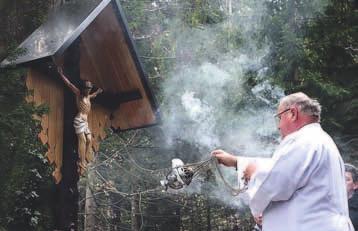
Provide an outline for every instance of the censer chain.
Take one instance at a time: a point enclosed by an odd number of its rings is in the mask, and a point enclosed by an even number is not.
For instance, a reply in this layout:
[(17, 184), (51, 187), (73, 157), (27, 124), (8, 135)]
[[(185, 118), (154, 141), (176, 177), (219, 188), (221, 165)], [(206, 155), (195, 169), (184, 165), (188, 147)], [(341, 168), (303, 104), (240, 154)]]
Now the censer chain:
[(247, 190), (247, 185), (245, 184), (246, 185), (242, 188), (234, 188), (231, 184), (226, 181), (220, 169), (219, 164), (217, 159), (213, 157), (210, 158), (205, 160), (197, 163), (190, 163), (183, 166), (186, 167), (192, 167), (193, 169), (194, 174), (193, 177), (197, 176), (199, 174), (199, 170), (205, 167), (206, 167), (212, 163), (215, 163), (215, 166), (218, 172), (220, 177), (224, 184), (231, 192), (234, 196), (236, 196), (243, 192)]

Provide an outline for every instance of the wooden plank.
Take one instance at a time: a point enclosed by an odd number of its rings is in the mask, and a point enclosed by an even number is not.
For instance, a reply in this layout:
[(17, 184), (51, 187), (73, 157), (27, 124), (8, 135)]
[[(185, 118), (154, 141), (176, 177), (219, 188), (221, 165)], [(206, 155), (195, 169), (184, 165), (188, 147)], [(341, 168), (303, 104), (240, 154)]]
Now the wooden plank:
[[(121, 54), (125, 54), (125, 56), (130, 58), (122, 59), (127, 67), (128, 72), (130, 76), (128, 78), (130, 78), (131, 84), (139, 88), (139, 89), (143, 98), (144, 99), (133, 102), (130, 102), (120, 105), (118, 116), (114, 117), (118, 120), (118, 123), (121, 129), (128, 129), (134, 127), (138, 127), (143, 126), (154, 123), (155, 117), (150, 105), (150, 103), (146, 95), (146, 93), (142, 85), (137, 68), (136, 67), (133, 59), (130, 55), (129, 47), (124, 43), (120, 43)], [(112, 7), (110, 10), (108, 7), (108, 12), (106, 12), (106, 17), (111, 17), (111, 21), (114, 21), (118, 22), (114, 20), (115, 16)], [(124, 35), (118, 23), (118, 27), (121, 32), (119, 35), (124, 42)], [(124, 81), (126, 78), (122, 78), (119, 80)]]
[[(38, 136), (41, 142), (49, 148), (45, 154), (50, 164), (54, 164), (55, 170), (59, 170), (62, 165), (63, 125), (63, 92), (62, 85), (57, 82), (49, 77), (37, 71), (33, 68), (31, 68), (28, 73), (26, 80), (26, 85), (29, 90), (33, 90), (34, 96), (32, 99), (34, 103), (38, 106), (43, 104), (48, 106), (49, 112), (50, 113), (42, 115), (42, 117), (38, 117), (41, 121), (41, 130)], [(57, 173), (56, 184), (60, 181), (60, 177)], [(35, 118), (38, 116), (34, 116)]]
[(102, 106), (94, 104), (93, 106), (92, 104), (92, 109), (89, 118), (89, 123), (92, 134), (93, 141), (92, 145), (95, 151), (98, 151), (100, 142), (106, 137), (105, 130), (105, 129), (109, 128), (110, 123), (108, 122), (109, 120), (109, 111), (103, 108)]
[[(122, 104), (119, 109), (114, 111), (114, 121), (110, 122), (113, 127), (122, 129), (137, 128), (155, 123), (155, 116), (141, 81), (140, 76), (130, 52), (120, 25), (113, 10), (112, 5), (108, 5), (90, 26), (82, 33), (81, 38), (82, 45), (81, 48), (81, 72), (86, 72), (92, 82), (99, 83), (103, 86), (104, 90), (117, 93), (139, 89), (143, 99), (128, 103)], [(95, 37), (99, 35), (108, 35), (110, 36)]]
[(56, 130), (57, 136), (56, 134), (55, 155), (55, 165), (54, 177), (56, 181), (57, 184), (61, 181), (62, 177), (61, 171), (63, 159), (63, 118), (64, 120), (63, 113), (64, 102), (63, 97), (63, 91), (62, 87), (58, 85), (55, 92), (55, 97), (57, 102), (56, 113)]
[(32, 92), (29, 92), (26, 97), (26, 101), (29, 103), (35, 102), (34, 101), (33, 90), (33, 86), (31, 74), (31, 69), (29, 69), (25, 78), (25, 83), (28, 90)]
[(33, 79), (32, 78), (33, 87), (34, 93), (33, 91), (34, 98), (34, 102), (36, 106), (38, 106), (42, 103), (41, 96), (41, 95), (38, 89), (37, 90), (38, 83), (40, 79), (40, 75), (36, 72), (34, 71), (36, 70), (32, 70), (31, 75)]
[(148, 113), (149, 109), (144, 107), (149, 107), (148, 104), (143, 104), (143, 102), (139, 102), (142, 100), (138, 100), (138, 101), (127, 102), (127, 103), (122, 104), (120, 108), (114, 112), (114, 120), (112, 120), (112, 127), (123, 130), (134, 128), (137, 128), (149, 125), (154, 124), (156, 118), (155, 117), (153, 113)]
[(97, 87), (99, 87), (103, 89), (107, 89), (111, 87), (107, 82), (107, 86), (106, 84), (102, 79), (98, 77), (99, 75), (98, 65), (96, 65), (95, 60), (96, 60), (95, 55), (91, 50), (92, 49), (88, 49), (88, 39), (86, 39), (86, 37), (82, 35), (81, 38), (81, 47), (80, 45), (81, 53), (80, 65), (81, 71), (81, 79), (86, 79), (90, 81)]
[[(115, 27), (118, 26), (115, 19), (113, 22), (108, 20), (106, 15), (109, 11), (111, 6), (109, 5), (86, 30), (82, 35), (83, 40), (86, 44), (89, 53), (94, 53), (95, 55), (91, 55), (90, 59), (95, 59), (96, 61), (92, 60), (92, 64), (98, 66), (97, 68), (99, 71), (100, 76), (99, 77), (107, 79), (108, 78), (115, 80), (115, 76), (122, 75), (127, 71), (125, 66), (122, 63), (121, 58), (124, 59), (123, 55), (119, 47), (121, 43), (118, 37), (119, 33)], [(120, 81), (104, 81), (110, 83), (110, 87), (115, 87), (115, 89), (110, 89), (116, 91), (132, 87), (129, 85), (124, 85), (124, 83)], [(95, 33), (105, 35), (111, 35), (109, 36), (105, 36), (100, 39), (95, 40), (92, 35)], [(120, 54), (120, 57), (114, 57), (110, 55), (111, 54)], [(114, 27), (110, 26), (115, 23)]]
[(57, 102), (56, 94), (57, 88), (53, 85), (55, 84), (47, 79), (44, 81), (44, 85), (46, 86), (48, 94), (46, 97), (49, 101), (48, 103), (49, 107), (48, 133), (49, 141), (50, 142), (48, 142), (50, 150), (50, 154), (49, 159), (51, 158), (54, 162), (56, 158), (55, 148), (56, 146), (56, 139), (58, 135), (57, 132), (57, 125), (56, 127), (57, 119), (57, 112), (56, 114), (57, 106), (56, 108)]
[(96, 27), (96, 20), (90, 25), (92, 25), (83, 32), (81, 36), (81, 61), (80, 59), (81, 65), (81, 74), (83, 73), (89, 80), (97, 85), (97, 87), (101, 87), (103, 89), (110, 90), (114, 90), (112, 84), (105, 81), (101, 78), (100, 73), (98, 62), (102, 62), (105, 61), (105, 57), (102, 57), (102, 53), (97, 51), (103, 48), (96, 47), (97, 43), (95, 41), (103, 38), (98, 37), (94, 37), (97, 39), (93, 39), (93, 35), (101, 34), (100, 32), (92, 29), (92, 28)]

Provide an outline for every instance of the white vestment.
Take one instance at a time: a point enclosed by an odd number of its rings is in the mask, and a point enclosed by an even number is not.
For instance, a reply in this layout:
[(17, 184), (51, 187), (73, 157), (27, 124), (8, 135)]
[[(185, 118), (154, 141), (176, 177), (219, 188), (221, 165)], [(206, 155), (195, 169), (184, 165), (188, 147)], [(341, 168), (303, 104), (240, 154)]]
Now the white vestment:
[(299, 130), (285, 137), (270, 159), (238, 157), (238, 169), (244, 169), (244, 166), (253, 161), (257, 163), (257, 168), (249, 183), (247, 192), (249, 197), (249, 205), (254, 217), (263, 214), (263, 231), (353, 231), (354, 229), (349, 218), (348, 211), (347, 196), (344, 173), (344, 164), (339, 152), (334, 142), (328, 134), (323, 131), (319, 123), (315, 123), (304, 126)]

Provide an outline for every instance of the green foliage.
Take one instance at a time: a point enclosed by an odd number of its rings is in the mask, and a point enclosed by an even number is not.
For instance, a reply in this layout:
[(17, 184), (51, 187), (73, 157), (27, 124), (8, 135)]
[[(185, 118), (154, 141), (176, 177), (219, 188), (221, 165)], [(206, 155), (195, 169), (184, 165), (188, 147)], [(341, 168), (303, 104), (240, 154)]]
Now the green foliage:
[[(271, 52), (267, 59), (270, 60), (271, 75), (275, 82), (284, 88), (288, 92), (303, 91), (319, 100), (323, 106), (322, 124), (326, 130), (343, 142), (357, 136), (357, 125), (355, 117), (358, 112), (354, 103), (357, 98), (358, 83), (356, 77), (358, 69), (357, 57), (358, 37), (357, 23), (358, 17), (358, 12), (351, 1), (341, 1), (331, 0), (327, 5), (311, 15), (307, 15), (308, 10), (312, 9), (309, 1), (301, 0), (292, 0), (285, 3), (281, 1), (275, 1), (268, 4), (271, 15), (264, 19), (266, 23), (263, 36), (267, 37), (272, 44)], [(342, 144), (341, 148), (352, 155), (345, 155), (347, 159), (354, 158), (354, 149), (358, 143), (351, 142), (349, 147)], [(344, 137), (342, 141), (339, 137)]]
[(49, 198), (50, 170), (43, 156), (45, 149), (40, 143), (37, 137), (39, 130), (39, 123), (32, 118), (34, 114), (42, 115), (47, 110), (44, 108), (36, 108), (24, 101), (26, 94), (23, 76), (23, 70), (2, 70), (0, 72), (0, 148), (2, 151), (2, 158), (0, 170), (0, 188), (2, 188), (2, 192), (0, 196), (0, 224), (8, 230), (48, 230), (51, 220), (49, 217), (50, 211), (47, 205)]
[(190, 26), (195, 27), (201, 26), (202, 25), (206, 25), (215, 24), (220, 22), (223, 20), (224, 16), (223, 12), (218, 9), (220, 9), (220, 5), (219, 1), (203, 0), (192, 0), (188, 1), (184, 1), (186, 2), (182, 5), (183, 9), (183, 22), (184, 22)]
[[(48, 205), (51, 199), (51, 185), (52, 181), (50, 173), (50, 168), (44, 156), (46, 149), (40, 142), (37, 136), (40, 130), (40, 123), (32, 118), (34, 114), (42, 115), (48, 111), (45, 107), (35, 107), (25, 101), (26, 94), (28, 94), (24, 82), (25, 69), (11, 67), (11, 69), (0, 69), (0, 147), (2, 160), (0, 163), (0, 187), (2, 190), (0, 197), (0, 230), (19, 231), (26, 230), (50, 230), (52, 222), (52, 211)], [(0, 6), (0, 18), (2, 22), (0, 25), (0, 60), (7, 56), (11, 59), (26, 51), (22, 50), (15, 50), (18, 44), (35, 29), (46, 16), (49, 5), (49, 1), (34, 1), (23, 0), (21, 1), (1, 1)]]

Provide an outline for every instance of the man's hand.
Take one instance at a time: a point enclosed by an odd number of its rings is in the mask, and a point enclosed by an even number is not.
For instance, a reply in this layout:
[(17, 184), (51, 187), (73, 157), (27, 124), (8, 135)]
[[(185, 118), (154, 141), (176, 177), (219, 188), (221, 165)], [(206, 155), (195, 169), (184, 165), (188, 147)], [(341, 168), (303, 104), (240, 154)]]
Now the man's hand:
[(257, 165), (254, 163), (249, 163), (244, 171), (244, 179), (248, 181), (250, 180), (252, 175), (256, 172)]
[(236, 167), (237, 163), (237, 157), (222, 150), (215, 150), (211, 152), (211, 155), (217, 159), (219, 163), (220, 163), (228, 167)]
[(262, 215), (258, 215), (260, 216), (254, 216), (254, 219), (257, 225), (258, 223), (259, 227), (262, 227), (262, 219), (263, 221)]

